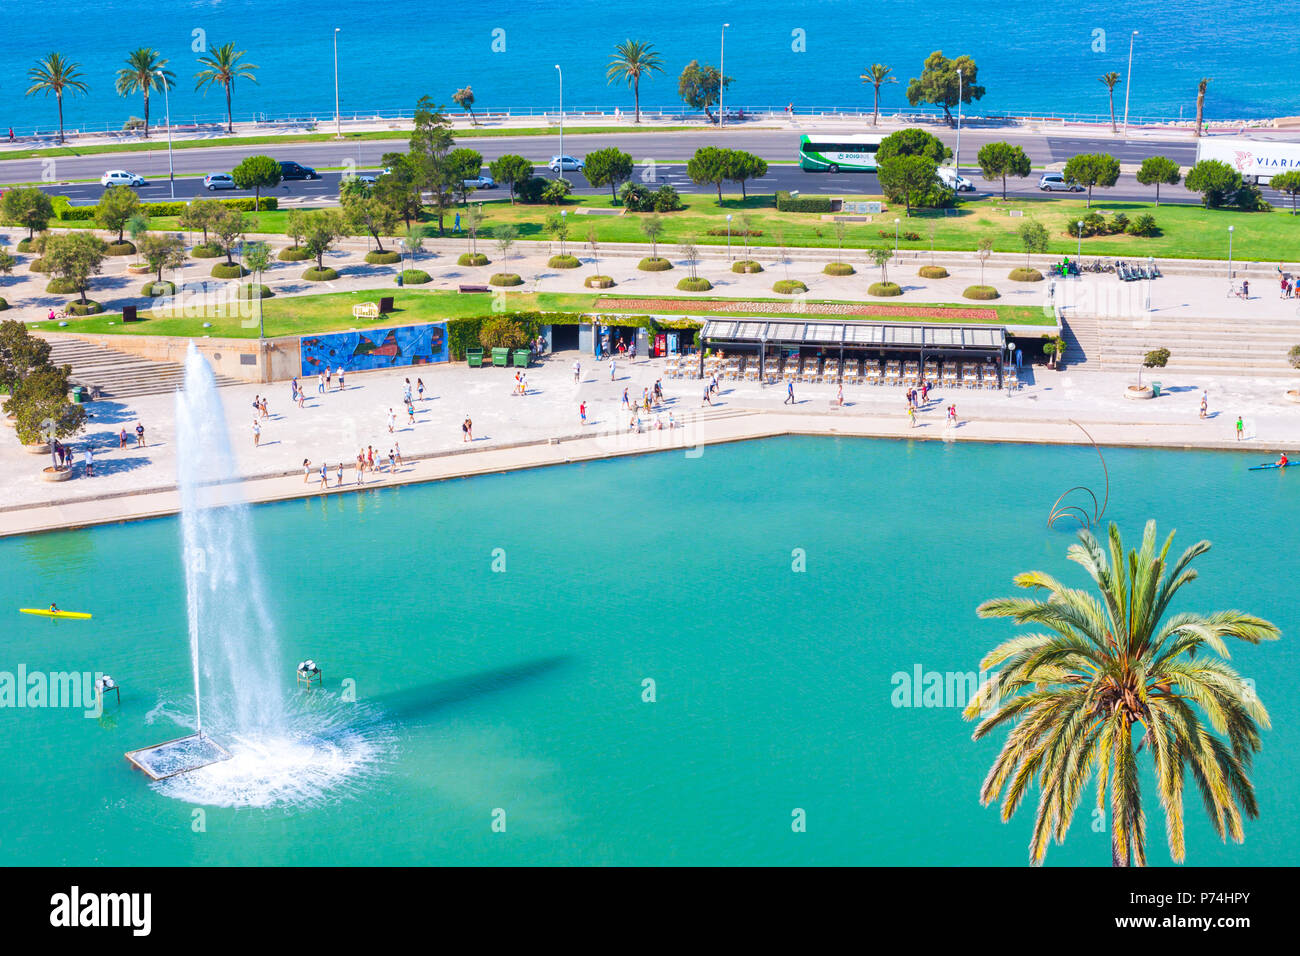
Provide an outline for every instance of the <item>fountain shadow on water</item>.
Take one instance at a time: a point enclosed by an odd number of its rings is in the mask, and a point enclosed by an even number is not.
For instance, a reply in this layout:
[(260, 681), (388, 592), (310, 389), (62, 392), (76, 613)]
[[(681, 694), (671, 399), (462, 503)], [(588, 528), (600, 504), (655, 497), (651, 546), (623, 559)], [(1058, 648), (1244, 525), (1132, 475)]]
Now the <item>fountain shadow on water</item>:
[(570, 655), (553, 655), (406, 689), (377, 697), (372, 702), (387, 717), (400, 722), (411, 722), (441, 709), (495, 693), (504, 692), (558, 670), (568, 664), (572, 659)]

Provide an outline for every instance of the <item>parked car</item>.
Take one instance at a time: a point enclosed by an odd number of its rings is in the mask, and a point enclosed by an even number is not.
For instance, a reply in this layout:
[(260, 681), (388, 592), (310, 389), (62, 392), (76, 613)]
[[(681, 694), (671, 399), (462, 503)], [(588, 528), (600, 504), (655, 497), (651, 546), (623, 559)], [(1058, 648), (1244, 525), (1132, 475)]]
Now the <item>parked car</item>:
[(1061, 172), (1050, 172), (1042, 175), (1039, 184), (1040, 191), (1060, 191), (1083, 192), (1085, 187), (1073, 180), (1066, 180)]
[(314, 168), (306, 167), (291, 161), (280, 161), (282, 180), (313, 180), (321, 178)]
[(105, 188), (116, 185), (122, 185), (134, 187), (145, 186), (145, 181), (143, 177), (124, 170), (111, 170), (105, 172), (101, 178), (101, 184)]
[(376, 184), (378, 178), (376, 174), (364, 173), (356, 174), (353, 178), (364, 185), (372, 187)]
[(945, 186), (959, 192), (964, 191), (975, 191), (975, 185), (971, 180), (957, 173), (955, 169), (944, 167), (937, 170), (937, 177)]
[(497, 188), (497, 182), (490, 176), (484, 174), (474, 178), (466, 179), (462, 182), (466, 188), (484, 189), (492, 189)]
[(204, 178), (203, 183), (204, 187), (210, 191), (222, 189), (235, 189), (236, 185), (231, 175), (227, 173), (209, 173)]
[(547, 165), (552, 172), (569, 171), (582, 171), (585, 167), (585, 163), (581, 160), (565, 155), (567, 156), (554, 156)]

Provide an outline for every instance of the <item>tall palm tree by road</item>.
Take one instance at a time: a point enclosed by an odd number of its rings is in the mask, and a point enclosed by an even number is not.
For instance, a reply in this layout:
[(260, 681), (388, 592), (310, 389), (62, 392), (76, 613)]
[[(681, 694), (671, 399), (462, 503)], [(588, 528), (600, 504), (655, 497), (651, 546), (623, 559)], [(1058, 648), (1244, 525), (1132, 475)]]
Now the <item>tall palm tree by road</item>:
[(607, 69), (607, 85), (619, 80), (626, 81), (632, 88), (634, 93), (635, 111), (634, 123), (639, 123), (639, 84), (642, 77), (653, 72), (663, 72), (659, 53), (654, 51), (653, 44), (629, 39), (616, 45), (615, 52)]
[(1196, 103), (1196, 121), (1195, 136), (1199, 138), (1202, 134), (1203, 122), (1204, 101), (1207, 87), (1212, 78), (1201, 78), (1198, 83), (1198, 88)]
[(53, 93), (57, 101), (59, 121), (59, 130), (58, 141), (61, 145), (64, 141), (63, 98), (65, 92), (85, 94), (88, 90), (88, 86), (80, 77), (79, 64), (68, 61), (59, 52), (51, 52), (28, 71), (31, 84), (25, 94), (29, 96), (41, 91), (46, 95)]
[(1108, 88), (1111, 121), (1113, 134), (1118, 132), (1115, 116), (1114, 97), (1114, 88), (1120, 80), (1120, 75), (1116, 72), (1108, 72), (1098, 79)]
[(219, 85), (224, 87), (227, 113), (227, 132), (233, 134), (233, 125), (231, 107), (231, 92), (235, 79), (244, 78), (256, 83), (254, 72), (259, 67), (241, 62), (246, 51), (236, 51), (232, 42), (212, 49), (209, 55), (198, 58), (198, 62), (206, 68), (196, 73), (196, 90), (211, 85)]
[(1189, 772), (1219, 838), (1243, 842), (1242, 818), (1259, 816), (1255, 793), (1247, 772), (1270, 718), (1250, 685), (1225, 663), (1228, 637), (1254, 644), (1280, 637), (1277, 626), (1240, 610), (1168, 613), (1178, 590), (1198, 576), (1188, 565), (1211, 546), (1201, 540), (1170, 561), (1171, 533), (1157, 552), (1155, 521), (1147, 522), (1141, 548), (1125, 554), (1119, 530), (1112, 523), (1106, 548), (1086, 529), (1067, 555), (1087, 570), (1100, 594), (1069, 588), (1041, 570), (1021, 573), (1014, 583), (1046, 596), (993, 599), (978, 608), (981, 617), (1007, 617), (1037, 629), (1003, 643), (984, 658), (981, 668), (1003, 670), (981, 689), (963, 713), (967, 719), (983, 716), (973, 735), (976, 740), (1008, 724), (1011, 729), (981, 788), (980, 801), (988, 805), (1002, 793), (1001, 818), (1008, 821), (1035, 782), (1040, 794), (1030, 845), (1030, 862), (1041, 865), (1050, 839), (1063, 842), (1085, 786), (1097, 774), (1097, 807), (1104, 809), (1109, 798), (1112, 866), (1146, 864), (1146, 820), (1141, 803), (1138, 759), (1144, 749), (1150, 754), (1158, 800), (1164, 810), (1170, 854), (1175, 863), (1185, 860), (1183, 784)]
[(175, 77), (172, 71), (164, 69), (169, 60), (162, 58), (153, 48), (145, 47), (131, 51), (126, 60), (126, 66), (117, 71), (115, 84), (116, 92), (124, 97), (140, 91), (144, 96), (144, 138), (149, 137), (150, 104), (150, 91), (174, 87)]
[(866, 73), (860, 75), (860, 79), (865, 83), (872, 83), (874, 90), (874, 103), (873, 126), (878, 125), (880, 87), (887, 83), (897, 83), (898, 79), (891, 76), (892, 68), (878, 63), (872, 65)]

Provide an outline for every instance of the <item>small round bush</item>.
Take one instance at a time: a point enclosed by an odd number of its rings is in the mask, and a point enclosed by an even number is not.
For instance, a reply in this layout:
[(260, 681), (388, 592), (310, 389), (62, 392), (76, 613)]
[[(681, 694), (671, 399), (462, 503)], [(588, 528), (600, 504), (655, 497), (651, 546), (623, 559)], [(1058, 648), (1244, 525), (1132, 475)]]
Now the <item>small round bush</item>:
[(107, 246), (107, 255), (112, 256), (134, 255), (137, 249), (133, 243), (124, 240), (120, 242), (110, 242)]
[(92, 300), (88, 300), (84, 303), (78, 300), (67, 303), (66, 310), (69, 314), (83, 316), (98, 314), (103, 311), (103, 306), (99, 302)]
[(223, 263), (214, 264), (210, 273), (213, 277), (225, 279), (236, 278), (240, 278), (248, 274), (248, 270), (238, 263)]
[(20, 253), (26, 253), (31, 251), (32, 245), (32, 239), (28, 238), (24, 238), (17, 243), (16, 251)]
[(1042, 281), (1044, 277), (1041, 272), (1035, 269), (1034, 268), (1014, 268), (1009, 274), (1009, 278), (1014, 281), (1027, 282), (1035, 282)]
[(365, 261), (370, 264), (392, 264), (401, 261), (401, 254), (395, 251), (370, 251), (365, 256)]
[(743, 274), (751, 274), (760, 273), (764, 270), (760, 263), (754, 260), (738, 260), (732, 264), (731, 269), (734, 273)]
[(406, 269), (401, 273), (403, 285), (414, 285), (423, 284), (428, 282), (432, 279), (427, 272), (417, 269)]
[(702, 292), (711, 290), (713, 288), (711, 283), (707, 278), (701, 277), (684, 277), (678, 281), (676, 288), (682, 291), (695, 292)]
[(974, 285), (966, 288), (962, 293), (965, 298), (976, 300), (989, 300), (999, 298), (999, 293), (994, 287), (986, 285)]
[(856, 272), (854, 268), (850, 263), (837, 262), (827, 263), (823, 270), (824, 274), (831, 276), (845, 276), (852, 275)]
[(213, 258), (224, 255), (224, 250), (216, 243), (212, 242), (196, 244), (191, 251), (191, 255), (196, 258)]
[(890, 297), (902, 295), (902, 289), (897, 283), (891, 282), (878, 282), (872, 284), (867, 291), (870, 295), (882, 297)]
[(783, 294), (795, 294), (807, 292), (807, 285), (800, 280), (784, 279), (774, 283), (773, 290), (778, 293)]
[(277, 257), (282, 261), (292, 262), (297, 261), (305, 261), (311, 258), (311, 254), (305, 248), (289, 246), (280, 250)]
[(569, 254), (551, 256), (547, 263), (549, 268), (567, 269), (578, 268), (581, 264), (579, 259)]
[(176, 288), (175, 284), (169, 281), (157, 282), (159, 281), (150, 280), (144, 284), (141, 290), (143, 295), (152, 297), (165, 296), (169, 296), (175, 294)]
[(587, 277), (584, 281), (584, 285), (589, 288), (601, 288), (601, 289), (613, 287), (616, 283), (610, 276), (594, 275)]
[(938, 279), (947, 278), (949, 274), (945, 267), (929, 265), (920, 268), (918, 274), (921, 278)]
[(39, 257), (32, 260), (29, 264), (29, 271), (36, 273), (45, 273), (49, 271), (46, 263), (44, 259)]
[(2, 297), (0, 297), (0, 311), (8, 310), (9, 306), (6, 300)]
[(463, 253), (457, 258), (458, 265), (465, 266), (484, 266), (489, 264), (490, 260), (485, 254), (479, 253)]
[(302, 278), (309, 281), (329, 281), (339, 278), (339, 273), (334, 269), (329, 267), (319, 268), (313, 266), (304, 271)]
[(489, 279), (489, 284), (495, 286), (517, 286), (523, 284), (523, 280), (519, 275), (511, 273), (495, 273)]
[(664, 257), (645, 257), (638, 264), (638, 269), (642, 271), (654, 272), (671, 270), (673, 268), (672, 263)]
[(73, 294), (79, 291), (72, 280), (64, 278), (54, 278), (49, 281), (46, 286), (46, 291), (50, 293), (59, 294)]
[(241, 299), (261, 298), (262, 299), (270, 297), (275, 293), (265, 284), (245, 283), (239, 286), (237, 290), (237, 297)]

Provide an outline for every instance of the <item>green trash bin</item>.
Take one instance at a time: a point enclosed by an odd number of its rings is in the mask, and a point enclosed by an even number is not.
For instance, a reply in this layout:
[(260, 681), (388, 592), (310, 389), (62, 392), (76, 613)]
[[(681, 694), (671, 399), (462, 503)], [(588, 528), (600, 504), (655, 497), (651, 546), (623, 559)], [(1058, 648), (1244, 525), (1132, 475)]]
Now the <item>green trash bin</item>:
[(492, 362), (495, 367), (504, 367), (509, 365), (510, 361), (510, 348), (504, 348), (494, 347), (492, 350)]
[(527, 368), (529, 364), (530, 352), (528, 349), (516, 349), (513, 353), (513, 363), (515, 367)]
[(482, 366), (483, 360), (483, 349), (480, 348), (476, 349), (467, 349), (466, 354), (469, 367), (477, 368)]
[(71, 394), (72, 402), (78, 404), (84, 403), (85, 399), (85, 388), (79, 385), (71, 387)]
[(1159, 397), (1161, 390), (1162, 386), (1160, 382), (1152, 382), (1153, 397)]

